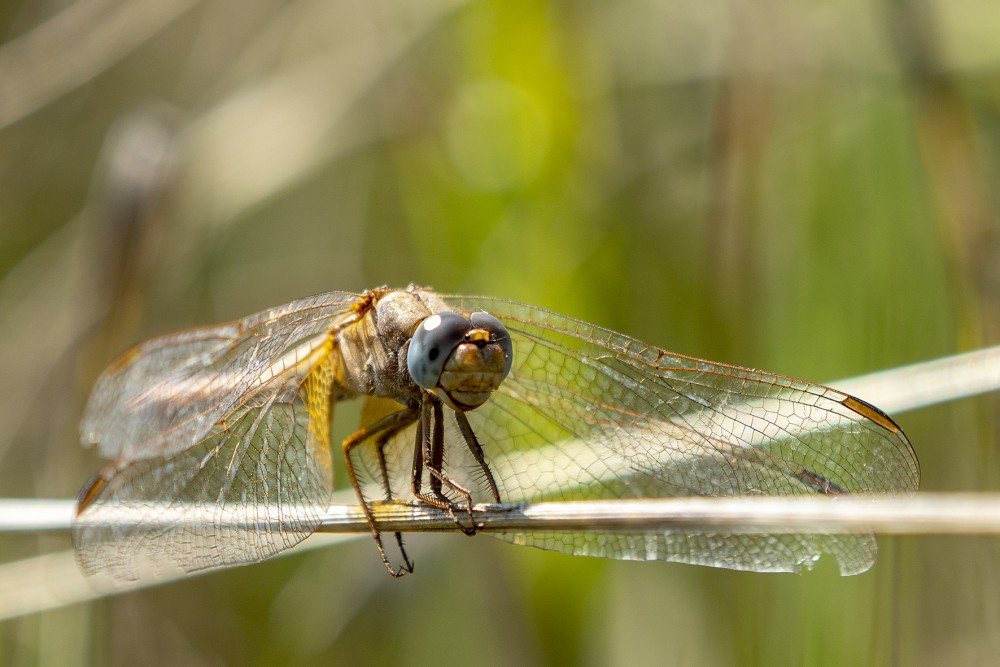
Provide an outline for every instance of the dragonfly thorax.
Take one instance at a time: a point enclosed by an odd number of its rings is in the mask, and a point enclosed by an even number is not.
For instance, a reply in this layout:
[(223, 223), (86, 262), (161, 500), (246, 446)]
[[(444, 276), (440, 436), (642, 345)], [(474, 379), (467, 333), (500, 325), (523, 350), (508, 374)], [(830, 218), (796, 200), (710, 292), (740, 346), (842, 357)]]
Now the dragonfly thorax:
[(357, 311), (358, 318), (337, 332), (338, 370), (336, 383), (345, 396), (368, 396), (388, 398), (408, 406), (419, 404), (423, 393), (432, 392), (448, 406), (461, 412), (480, 407), (502, 383), (511, 368), (512, 350), (510, 335), (498, 319), (484, 312), (475, 312), (467, 317), (448, 310), (448, 306), (436, 295), (420, 288), (373, 292)]

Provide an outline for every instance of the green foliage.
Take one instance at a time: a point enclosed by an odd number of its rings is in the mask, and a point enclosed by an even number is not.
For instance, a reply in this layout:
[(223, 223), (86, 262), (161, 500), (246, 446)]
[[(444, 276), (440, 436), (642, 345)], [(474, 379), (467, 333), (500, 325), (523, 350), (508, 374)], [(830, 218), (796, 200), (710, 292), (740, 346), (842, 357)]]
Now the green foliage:
[[(1, 13), (0, 92), (0, 367), (4, 368), (0, 485), (6, 495), (70, 497), (100, 463), (78, 447), (77, 420), (89, 387), (104, 364), (132, 342), (187, 326), (219, 322), (313, 293), (417, 282), (448, 293), (479, 293), (524, 301), (606, 326), (678, 352), (822, 382), (994, 343), (1000, 338), (1000, 238), (996, 200), (1000, 13), (987, 3), (706, 3), (702, 2), (228, 3), (214, 0), (182, 13), (105, 61), (94, 54), (140, 33), (131, 23), (98, 40), (52, 39), (42, 60), (26, 56), (25, 38), (47, 35), (42, 10), (24, 1)], [(983, 664), (998, 654), (999, 589), (994, 541), (970, 538), (884, 540), (873, 571), (845, 580), (828, 561), (801, 577), (747, 574), (679, 565), (578, 559), (459, 536), (413, 537), (417, 572), (392, 582), (367, 541), (7, 623), (0, 632), (0, 662), (74, 664), (92, 662), (618, 664)], [(927, 490), (997, 489), (996, 399), (985, 397), (900, 418), (918, 452)], [(138, 117), (169, 133), (173, 154), (142, 187), (115, 170), (124, 139), (102, 140)], [(92, 36), (131, 3), (77, 13), (74, 34)], [(14, 70), (43, 101), (17, 117), (10, 115), (27, 93), (4, 85)], [(69, 547), (68, 539), (12, 544), (5, 558)], [(61, 84), (53, 71), (77, 64), (80, 78)]]

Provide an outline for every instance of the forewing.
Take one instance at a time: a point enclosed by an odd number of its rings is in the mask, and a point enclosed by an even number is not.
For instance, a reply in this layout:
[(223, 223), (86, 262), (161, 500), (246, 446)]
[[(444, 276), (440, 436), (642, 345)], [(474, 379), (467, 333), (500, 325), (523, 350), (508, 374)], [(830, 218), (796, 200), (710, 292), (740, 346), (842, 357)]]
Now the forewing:
[(355, 302), (352, 295), (330, 294), (267, 311), (233, 324), (157, 339), (136, 348), (102, 376), (88, 407), (83, 430), (96, 436), (102, 452), (118, 455), (82, 492), (73, 534), (79, 560), (87, 573), (108, 575), (116, 581), (159, 576), (173, 570), (189, 571), (258, 561), (297, 543), (315, 530), (333, 489), (329, 439), (334, 369), (330, 331)]
[(327, 333), (358, 299), (357, 295), (335, 292), (297, 301), (261, 312), (232, 323), (192, 330), (150, 340), (130, 349), (111, 364), (96, 383), (84, 413), (80, 431), (84, 444), (97, 444), (102, 457), (133, 459), (168, 456), (184, 450), (207, 436), (213, 426), (246, 402), (264, 404), (279, 387), (271, 380), (312, 355), (316, 349), (324, 345)]
[[(915, 491), (920, 480), (916, 458), (905, 436), (888, 417), (866, 404), (835, 390), (783, 377), (666, 353), (610, 331), (526, 305), (488, 298), (449, 297), (449, 304), (461, 311), (484, 310), (498, 317), (510, 331), (514, 344), (514, 362), (509, 377), (489, 402), (469, 415), (506, 502), (686, 496), (807, 495), (819, 493), (902, 493)], [(873, 535), (720, 534), (678, 530), (653, 533), (529, 533), (504, 535), (510, 541), (569, 553), (635, 560), (667, 560), (757, 571), (796, 571), (809, 566), (824, 552), (835, 555), (844, 574), (863, 572), (874, 562), (876, 543)], [(452, 432), (449, 453), (463, 446)]]

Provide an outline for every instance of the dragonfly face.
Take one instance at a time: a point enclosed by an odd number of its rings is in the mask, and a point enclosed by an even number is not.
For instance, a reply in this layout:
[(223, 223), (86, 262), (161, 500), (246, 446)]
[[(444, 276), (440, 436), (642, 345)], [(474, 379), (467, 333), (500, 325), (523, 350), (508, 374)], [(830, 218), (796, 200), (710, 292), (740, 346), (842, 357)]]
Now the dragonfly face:
[(452, 312), (434, 313), (421, 322), (409, 343), (407, 354), (407, 368), (417, 384), (424, 389), (433, 392), (451, 408), (461, 412), (481, 406), (499, 386), (510, 370), (513, 354), (509, 335), (499, 320), (483, 312), (474, 313), (468, 318)]
[[(135, 347), (109, 366), (96, 384), (81, 425), (82, 437), (110, 461), (81, 492), (74, 538), (83, 569), (119, 580), (259, 561), (302, 540), (318, 527), (334, 485), (330, 431), (337, 401), (363, 398), (361, 427), (342, 444), (350, 479), (367, 511), (377, 544), (389, 571), (399, 575), (412, 567), (403, 550), (401, 565), (390, 565), (368, 505), (375, 500), (415, 499), (451, 511), (460, 529), (476, 532), (472, 503), (715, 495), (719, 496), (912, 493), (920, 481), (916, 458), (904, 434), (891, 419), (867, 403), (820, 385), (670, 353), (616, 333), (534, 307), (497, 299), (441, 295), (413, 286), (404, 290), (376, 289), (362, 294), (328, 293), (264, 311), (239, 321), (158, 338)], [(758, 571), (796, 571), (826, 552), (836, 555), (844, 573), (864, 572), (874, 561), (875, 541), (872, 535), (804, 535), (720, 534), (683, 530), (653, 532), (501, 534), (503, 540), (576, 554), (636, 560), (666, 560)]]
[(510, 336), (500, 321), (484, 312), (474, 312), (466, 316), (451, 311), (449, 306), (429, 291), (371, 291), (355, 306), (351, 318), (331, 333), (337, 372), (334, 381), (343, 396), (362, 395), (389, 398), (409, 407), (419, 402), (423, 393), (432, 392), (454, 410), (465, 411), (481, 406), (499, 386), (510, 370), (513, 352)]

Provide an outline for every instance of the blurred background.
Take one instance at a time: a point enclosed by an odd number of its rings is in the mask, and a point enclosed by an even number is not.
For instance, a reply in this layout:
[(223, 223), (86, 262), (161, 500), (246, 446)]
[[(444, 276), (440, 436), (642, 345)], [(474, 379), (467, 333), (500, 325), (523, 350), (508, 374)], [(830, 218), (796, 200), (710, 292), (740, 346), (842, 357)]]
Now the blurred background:
[[(445, 292), (490, 294), (525, 301), (615, 329), (672, 350), (821, 382), (1000, 343), (1000, 176), (1000, 4), (986, 0), (711, 1), (527, 2), (277, 0), (7, 0), (0, 10), (0, 497), (72, 497), (101, 463), (80, 445), (76, 426), (91, 384), (107, 362), (133, 342), (185, 327), (224, 321), (317, 292), (421, 283)], [(253, 566), (11, 620), (0, 625), (0, 663), (15, 664), (724, 664), (983, 664), (1000, 655), (1000, 555), (995, 538), (883, 538), (878, 563), (869, 574), (843, 579), (828, 558), (803, 576), (747, 574), (672, 564), (595, 561), (515, 547), (484, 537), (421, 535), (408, 540), (418, 571), (400, 580), (389, 579), (367, 539)], [(999, 489), (997, 398), (985, 396), (900, 416), (921, 460), (925, 491)], [(0, 536), (0, 560), (9, 561), (70, 548), (69, 535)]]

